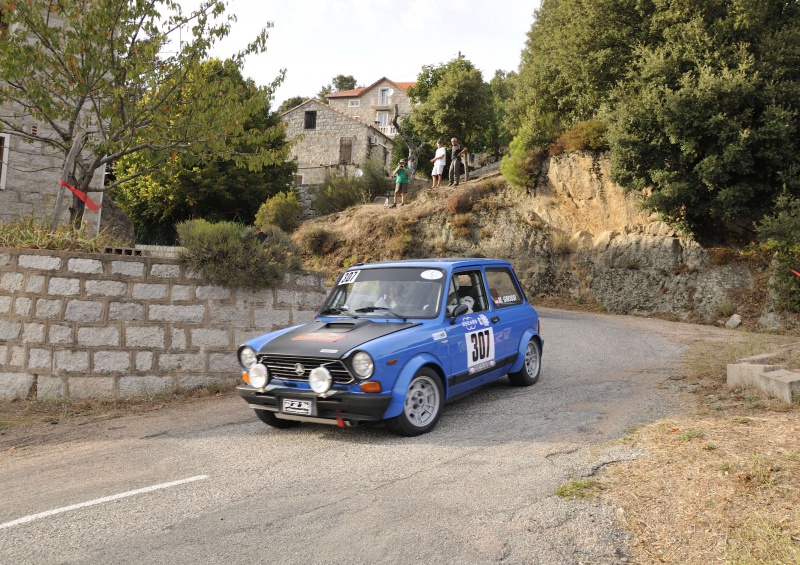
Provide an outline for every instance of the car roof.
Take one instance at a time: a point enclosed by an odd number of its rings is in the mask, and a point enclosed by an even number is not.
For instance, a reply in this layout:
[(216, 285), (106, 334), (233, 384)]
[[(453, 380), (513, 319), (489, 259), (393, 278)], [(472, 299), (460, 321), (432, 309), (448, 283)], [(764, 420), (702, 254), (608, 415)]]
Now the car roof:
[(434, 258), (430, 259), (413, 259), (393, 261), (388, 261), (353, 265), (348, 269), (353, 269), (357, 268), (361, 269), (395, 267), (415, 267), (442, 268), (448, 270), (453, 270), (464, 267), (487, 266), (510, 266), (510, 262), (504, 259), (470, 258)]

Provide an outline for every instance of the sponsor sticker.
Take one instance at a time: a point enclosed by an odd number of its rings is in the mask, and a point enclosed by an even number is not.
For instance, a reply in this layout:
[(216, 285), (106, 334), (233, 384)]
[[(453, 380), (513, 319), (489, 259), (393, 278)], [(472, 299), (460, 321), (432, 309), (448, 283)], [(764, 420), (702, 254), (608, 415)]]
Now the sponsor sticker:
[(311, 333), (302, 334), (292, 338), (293, 341), (305, 341), (328, 342), (335, 342), (344, 338), (349, 334), (343, 334), (331, 332), (313, 332)]
[(489, 320), (487, 316), (483, 314), (479, 314), (477, 318), (478, 322), (480, 326), (489, 326), (490, 324)]
[(472, 331), (478, 326), (478, 322), (476, 319), (469, 316), (467, 316), (462, 319), (461, 325), (468, 331)]
[(446, 339), (447, 335), (445, 331), (441, 331), (433, 334), (432, 335), (433, 340), (437, 341), (441, 340)]
[(427, 270), (422, 272), (420, 276), (424, 279), (429, 280), (437, 280), (443, 278), (443, 272), (436, 270)]
[(338, 353), (338, 350), (336, 349), (322, 349), (321, 348), (320, 353)]

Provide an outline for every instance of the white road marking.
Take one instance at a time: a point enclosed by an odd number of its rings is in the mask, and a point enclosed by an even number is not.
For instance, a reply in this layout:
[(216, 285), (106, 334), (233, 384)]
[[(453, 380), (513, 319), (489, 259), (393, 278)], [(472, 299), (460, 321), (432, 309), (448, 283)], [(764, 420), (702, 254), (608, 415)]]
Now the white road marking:
[(121, 493), (93, 500), (72, 505), (47, 511), (31, 515), (8, 522), (0, 524), (0, 529), (8, 528), (65, 512), (87, 507), (101, 504), (137, 495), (171, 487), (208, 478), (207, 474), (155, 485)]

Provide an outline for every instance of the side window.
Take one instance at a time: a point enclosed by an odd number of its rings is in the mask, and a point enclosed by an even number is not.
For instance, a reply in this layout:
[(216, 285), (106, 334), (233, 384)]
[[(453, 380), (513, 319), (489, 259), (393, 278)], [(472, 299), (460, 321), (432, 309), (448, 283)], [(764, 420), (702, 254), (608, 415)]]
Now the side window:
[(340, 164), (351, 163), (352, 161), (352, 137), (340, 137), (339, 160)]
[(486, 270), (486, 273), (490, 294), (495, 307), (500, 308), (511, 305), (516, 305), (520, 304), (525, 300), (521, 290), (517, 285), (510, 271), (505, 268), (491, 268)]
[(306, 111), (304, 121), (304, 129), (309, 130), (316, 129), (316, 125), (317, 111)]
[(7, 134), (0, 133), (0, 190), (5, 190), (6, 186), (6, 177), (8, 166), (8, 157), (10, 136)]
[(469, 308), (467, 313), (480, 312), (488, 310), (488, 300), (480, 270), (474, 271), (465, 271), (456, 273), (452, 275), (450, 290), (448, 296), (448, 314), (452, 312), (458, 304), (466, 304)]

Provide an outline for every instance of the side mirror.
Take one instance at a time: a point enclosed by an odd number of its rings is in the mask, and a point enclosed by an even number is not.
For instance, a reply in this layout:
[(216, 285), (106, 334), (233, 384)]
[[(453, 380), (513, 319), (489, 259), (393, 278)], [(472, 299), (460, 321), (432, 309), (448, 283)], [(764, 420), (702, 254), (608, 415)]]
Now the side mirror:
[(454, 324), (457, 317), (467, 313), (469, 309), (468, 305), (464, 304), (460, 304), (453, 310), (451, 324), (452, 325)]

